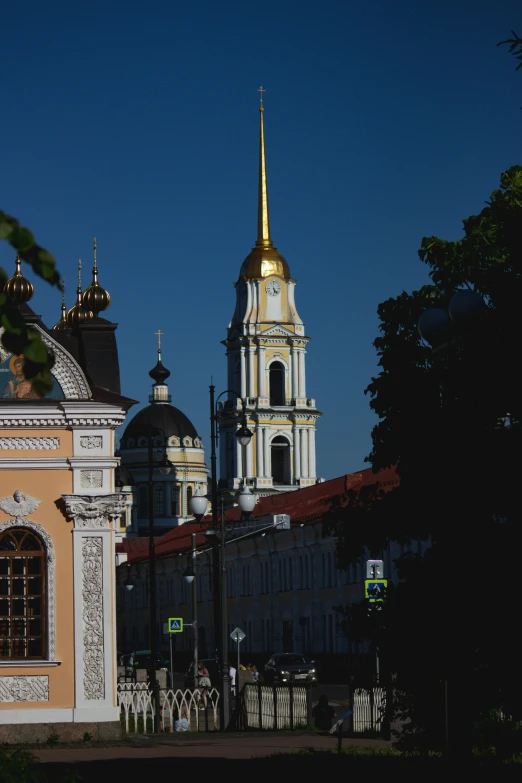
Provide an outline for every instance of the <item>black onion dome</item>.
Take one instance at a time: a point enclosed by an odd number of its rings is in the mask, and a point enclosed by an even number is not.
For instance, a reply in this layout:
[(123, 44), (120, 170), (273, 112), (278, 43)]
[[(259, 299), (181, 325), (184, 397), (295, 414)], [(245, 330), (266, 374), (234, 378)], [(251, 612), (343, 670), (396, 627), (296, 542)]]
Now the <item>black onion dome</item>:
[(193, 439), (198, 437), (198, 433), (188, 418), (179, 409), (170, 405), (153, 403), (137, 413), (126, 428), (122, 438), (121, 449), (127, 449), (128, 438), (134, 438), (133, 448), (138, 448), (138, 439), (142, 437), (148, 437), (151, 429), (153, 438), (164, 435), (167, 439), (173, 436), (182, 438), (188, 436)]
[(163, 365), (160, 358), (158, 358), (158, 361), (155, 367), (149, 372), (149, 376), (158, 384), (163, 384), (167, 378), (171, 375), (170, 371)]

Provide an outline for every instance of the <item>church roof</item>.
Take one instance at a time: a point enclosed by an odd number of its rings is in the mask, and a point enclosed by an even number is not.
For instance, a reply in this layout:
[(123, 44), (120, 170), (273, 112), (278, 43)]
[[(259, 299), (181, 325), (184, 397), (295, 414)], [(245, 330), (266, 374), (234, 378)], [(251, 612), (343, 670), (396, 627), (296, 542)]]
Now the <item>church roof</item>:
[[(137, 413), (126, 428), (120, 443), (121, 449), (138, 448), (138, 437), (148, 437), (151, 430), (153, 435), (160, 434), (167, 438), (177, 436), (181, 438), (188, 436), (193, 439), (198, 437), (195, 427), (184, 413), (172, 405), (152, 403)], [(129, 438), (135, 439), (132, 447), (128, 445)]]

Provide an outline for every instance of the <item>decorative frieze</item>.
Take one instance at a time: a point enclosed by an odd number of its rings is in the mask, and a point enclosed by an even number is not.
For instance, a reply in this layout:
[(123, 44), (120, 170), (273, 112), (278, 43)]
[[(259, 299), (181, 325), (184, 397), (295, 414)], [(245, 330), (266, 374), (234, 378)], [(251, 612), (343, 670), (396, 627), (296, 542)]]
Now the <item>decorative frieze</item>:
[(120, 518), (125, 512), (125, 498), (120, 493), (103, 496), (62, 495), (65, 505), (66, 516), (69, 521), (73, 521), (75, 528), (100, 530), (104, 529), (111, 530), (112, 523)]
[(102, 436), (94, 436), (84, 436), (80, 437), (80, 447), (88, 450), (95, 449), (101, 449), (103, 444), (103, 440)]
[(0, 703), (13, 702), (40, 702), (49, 700), (49, 678), (45, 675), (22, 675), (18, 676), (0, 676)]
[(0, 449), (13, 450), (57, 450), (60, 446), (60, 439), (56, 437), (45, 438), (45, 437), (30, 438), (2, 437), (0, 439)]
[(80, 484), (82, 488), (101, 488), (103, 483), (103, 474), (102, 470), (80, 470)]
[(82, 592), (83, 614), (83, 679), (84, 699), (89, 700), (99, 700), (105, 698), (105, 681), (103, 625), (103, 541), (101, 537), (88, 536), (82, 539)]

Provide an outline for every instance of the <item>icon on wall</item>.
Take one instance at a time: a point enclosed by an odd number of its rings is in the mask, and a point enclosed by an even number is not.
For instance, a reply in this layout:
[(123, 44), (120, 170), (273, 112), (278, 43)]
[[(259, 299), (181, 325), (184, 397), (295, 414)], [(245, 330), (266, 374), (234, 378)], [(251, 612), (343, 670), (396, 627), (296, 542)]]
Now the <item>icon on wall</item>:
[[(20, 400), (31, 399), (41, 399), (41, 397), (26, 377), (24, 372), (25, 358), (23, 355), (13, 355), (0, 363), (0, 379), (1, 397), (5, 399), (16, 399)], [(62, 390), (55, 378), (51, 389), (45, 396), (46, 398), (63, 399), (64, 395)]]

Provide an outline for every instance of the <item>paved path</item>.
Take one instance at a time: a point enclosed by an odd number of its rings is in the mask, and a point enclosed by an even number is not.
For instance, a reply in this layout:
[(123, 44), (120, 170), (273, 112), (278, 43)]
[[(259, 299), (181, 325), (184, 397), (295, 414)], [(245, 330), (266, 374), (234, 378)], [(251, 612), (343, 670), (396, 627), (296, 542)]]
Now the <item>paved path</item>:
[[(61, 762), (72, 764), (87, 762), (141, 759), (179, 759), (194, 758), (249, 759), (256, 757), (268, 756), (275, 753), (291, 753), (303, 748), (332, 749), (336, 748), (336, 738), (330, 735), (314, 734), (237, 734), (200, 734), (185, 738), (144, 737), (132, 744), (120, 745), (108, 743), (101, 747), (48, 748), (31, 751), (40, 762)], [(351, 745), (381, 748), (390, 747), (390, 743), (383, 740), (343, 739), (343, 748)]]

